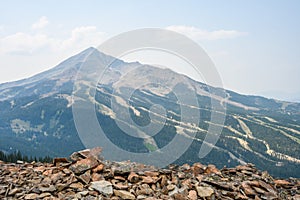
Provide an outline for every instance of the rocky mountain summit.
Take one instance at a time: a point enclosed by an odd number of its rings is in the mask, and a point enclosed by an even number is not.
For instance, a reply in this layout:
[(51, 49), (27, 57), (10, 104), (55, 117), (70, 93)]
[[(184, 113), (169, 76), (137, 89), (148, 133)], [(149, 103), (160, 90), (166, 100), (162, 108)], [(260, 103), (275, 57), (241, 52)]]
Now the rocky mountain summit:
[(101, 148), (98, 147), (93, 149), (89, 149), (73, 153), (69, 158), (55, 158), (52, 164), (40, 163), (22, 163), (21, 161), (16, 164), (0, 162), (0, 199), (7, 199), (86, 199), (146, 199), (150, 200), (159, 199), (176, 199), (180, 200), (189, 199), (193, 200), (200, 199), (283, 199), (300, 200), (300, 180), (291, 178), (286, 180), (273, 178), (268, 173), (257, 170), (253, 164), (240, 165), (234, 168), (224, 168), (220, 170), (213, 165), (204, 165), (197, 162), (191, 166), (187, 164), (180, 166), (172, 165), (163, 169), (158, 168), (128, 161), (120, 162), (107, 161), (101, 158)]

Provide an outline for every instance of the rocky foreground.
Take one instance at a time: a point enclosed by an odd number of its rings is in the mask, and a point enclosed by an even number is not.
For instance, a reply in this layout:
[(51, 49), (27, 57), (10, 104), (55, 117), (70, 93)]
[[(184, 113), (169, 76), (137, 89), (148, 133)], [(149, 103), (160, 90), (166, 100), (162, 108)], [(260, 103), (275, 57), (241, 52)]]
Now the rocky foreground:
[(272, 178), (268, 173), (259, 171), (251, 164), (234, 168), (224, 168), (219, 170), (213, 165), (206, 166), (199, 163), (196, 163), (192, 166), (186, 164), (181, 166), (171, 166), (165, 169), (158, 169), (152, 166), (129, 162), (115, 162), (105, 161), (100, 158), (101, 148), (81, 151), (71, 154), (70, 159), (62, 158), (55, 158), (53, 164), (37, 163), (22, 163), (18, 164), (4, 163), (0, 161), (0, 199), (49, 199), (53, 200), (58, 199), (84, 199), (88, 200), (101, 199), (145, 199), (149, 200), (160, 199), (175, 199), (182, 200), (189, 199), (193, 200), (200, 199), (284, 199), (300, 200), (300, 179), (295, 179), (281, 180)]

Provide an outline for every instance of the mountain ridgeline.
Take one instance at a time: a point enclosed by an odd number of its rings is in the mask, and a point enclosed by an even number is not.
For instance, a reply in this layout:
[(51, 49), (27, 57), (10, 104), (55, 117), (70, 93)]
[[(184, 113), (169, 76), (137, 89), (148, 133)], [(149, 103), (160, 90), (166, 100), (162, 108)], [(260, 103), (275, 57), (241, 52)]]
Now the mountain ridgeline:
[[(76, 91), (81, 91), (88, 97), (82, 101), (90, 101), (94, 104), (98, 121), (108, 139), (117, 146), (129, 152), (140, 153), (158, 151), (170, 143), (176, 135), (193, 141), (186, 152), (174, 162), (178, 164), (200, 162), (204, 164), (212, 163), (220, 168), (224, 166), (230, 167), (246, 163), (254, 163), (260, 170), (267, 170), (270, 174), (280, 177), (300, 177), (300, 104), (269, 99), (262, 97), (241, 95), (225, 89), (225, 98), (218, 96), (219, 89), (191, 79), (168, 69), (164, 69), (138, 63), (127, 63), (104, 54), (93, 48), (90, 48), (64, 61), (52, 69), (23, 80), (1, 84), (0, 89), (0, 150), (8, 153), (19, 151), (28, 156), (45, 156), (56, 157), (67, 156), (71, 153), (85, 148), (80, 138), (73, 119), (72, 106), (75, 98), (71, 95)], [(226, 104), (226, 111), (225, 122), (219, 139), (207, 156), (200, 159), (198, 153), (207, 134), (211, 121), (212, 107), (212, 98), (221, 104)], [(199, 124), (193, 124), (182, 122), (181, 110), (182, 108), (175, 93), (170, 88), (177, 87), (179, 91), (191, 91), (195, 93), (198, 106), (189, 109), (196, 109), (199, 114)], [(120, 122), (129, 128), (129, 123), (124, 110), (129, 110), (130, 118), (141, 127), (146, 126), (151, 122), (151, 116), (157, 116), (155, 123), (165, 122), (157, 133), (151, 137), (145, 137), (149, 133), (134, 129), (140, 137), (135, 137), (126, 133), (119, 126)], [(91, 81), (100, 76), (95, 66), (105, 66), (110, 64), (97, 84)], [(164, 115), (157, 109), (153, 109), (153, 104), (159, 104), (166, 109)], [(80, 70), (85, 64), (85, 71)], [(94, 94), (91, 88), (95, 88)]]

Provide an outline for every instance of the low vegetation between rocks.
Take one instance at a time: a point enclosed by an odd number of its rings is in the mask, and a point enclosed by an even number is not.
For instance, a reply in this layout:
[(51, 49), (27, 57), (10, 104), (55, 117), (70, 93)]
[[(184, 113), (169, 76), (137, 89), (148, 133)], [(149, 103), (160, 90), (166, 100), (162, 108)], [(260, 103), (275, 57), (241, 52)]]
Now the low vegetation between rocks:
[(254, 165), (250, 164), (238, 166), (234, 168), (224, 168), (220, 170), (213, 165), (204, 165), (197, 162), (191, 166), (187, 164), (180, 166), (171, 165), (167, 168), (161, 169), (154, 167), (128, 161), (120, 162), (105, 161), (100, 157), (102, 148), (98, 147), (97, 148), (85, 150), (73, 153), (69, 158), (55, 158), (52, 164), (34, 162), (17, 164), (0, 162), (0, 199), (47, 199), (51, 200), (62, 199), (83, 199), (87, 200), (102, 199), (144, 199), (148, 200), (163, 199), (187, 200), (206, 199), (253, 199), (257, 200), (264, 199), (283, 199), (300, 200), (300, 180), (291, 178), (285, 180), (272, 178), (267, 172), (262, 172), (256, 169)]

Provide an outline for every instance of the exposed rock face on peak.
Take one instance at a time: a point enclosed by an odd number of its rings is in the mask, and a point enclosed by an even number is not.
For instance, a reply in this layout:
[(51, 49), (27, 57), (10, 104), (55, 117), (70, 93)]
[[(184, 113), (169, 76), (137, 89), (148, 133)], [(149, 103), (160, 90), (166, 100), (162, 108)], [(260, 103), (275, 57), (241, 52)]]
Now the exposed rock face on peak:
[[(21, 151), (23, 155), (41, 157), (47, 156), (54, 157), (66, 157), (71, 153), (90, 146), (105, 146), (97, 141), (104, 141), (94, 136), (90, 139), (98, 144), (89, 145), (85, 144), (80, 136), (89, 132), (84, 127), (80, 132), (74, 121), (73, 109), (80, 101), (84, 103), (92, 103), (99, 124), (112, 145), (106, 147), (103, 152), (107, 159), (118, 160), (109, 156), (107, 152), (113, 152), (113, 146), (128, 152), (139, 153), (163, 152), (165, 147), (172, 144), (177, 137), (192, 143), (189, 148), (173, 159), (171, 154), (162, 157), (166, 160), (171, 160), (179, 164), (187, 163), (191, 164), (199, 161), (199, 151), (206, 143), (205, 139), (210, 135), (208, 127), (217, 125), (223, 128), (217, 143), (209, 141), (209, 146), (213, 148), (208, 157), (201, 158), (200, 162), (205, 164), (214, 163), (219, 168), (225, 165), (231, 167), (250, 162), (255, 164), (258, 169), (267, 170), (273, 175), (283, 177), (300, 177), (300, 103), (284, 102), (257, 96), (251, 96), (241, 95), (231, 91), (218, 88), (193, 80), (188, 77), (170, 70), (143, 64), (136, 62), (128, 63), (100, 52), (94, 48), (89, 48), (84, 51), (67, 59), (51, 69), (26, 79), (10, 83), (0, 84), (0, 150), (9, 153)], [(227, 106), (225, 124), (212, 121), (212, 116), (215, 112), (216, 105)], [(101, 133), (90, 126), (90, 116), (86, 116), (83, 124), (90, 127), (90, 132), (97, 135)], [(105, 73), (100, 74), (98, 68), (105, 69)], [(221, 91), (225, 92), (225, 97), (220, 95)], [(82, 114), (87, 106), (82, 106), (83, 110)], [(133, 122), (137, 125), (132, 127)]]
[(20, 164), (4, 163), (0, 161), (0, 199), (7, 199), (84, 199), (88, 200), (93, 199), (145, 199), (149, 200), (162, 199), (188, 200), (205, 199), (253, 199), (257, 200), (262, 199), (281, 199), (300, 200), (300, 179), (275, 179), (266, 172), (262, 172), (256, 169), (253, 164), (241, 165), (234, 168), (224, 168), (220, 170), (213, 165), (205, 165), (198, 163), (191, 165), (185, 164), (181, 166), (172, 165), (165, 169), (161, 169), (128, 161), (124, 162), (117, 162), (105, 161), (100, 157), (101, 147), (96, 149), (86, 150), (74, 153), (69, 160), (59, 158), (53, 160), (55, 164), (31, 163)]

